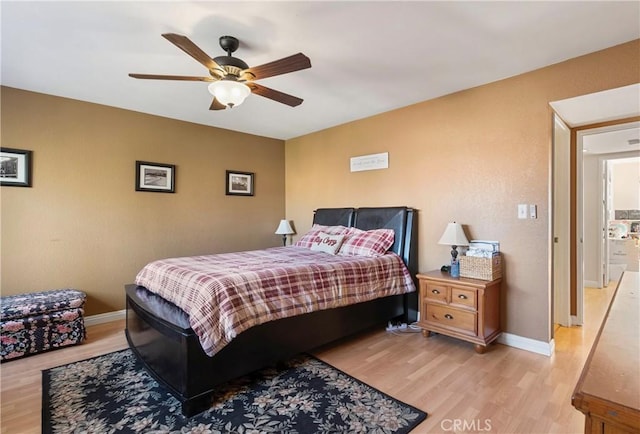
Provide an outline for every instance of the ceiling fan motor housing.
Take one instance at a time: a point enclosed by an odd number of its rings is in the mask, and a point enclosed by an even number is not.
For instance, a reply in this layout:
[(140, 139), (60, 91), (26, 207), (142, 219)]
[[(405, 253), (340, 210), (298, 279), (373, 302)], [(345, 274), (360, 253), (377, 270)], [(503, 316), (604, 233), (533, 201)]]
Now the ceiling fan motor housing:
[(249, 69), (248, 65), (243, 61), (241, 59), (230, 56), (218, 56), (213, 59), (217, 64), (223, 67), (234, 67), (240, 70)]
[(227, 74), (229, 74), (238, 77), (242, 70), (250, 68), (245, 62), (238, 58), (232, 57), (232, 53), (236, 51), (239, 46), (239, 40), (232, 36), (225, 35), (220, 37), (219, 40), (220, 47), (227, 52), (227, 56), (219, 56), (212, 59), (225, 70)]

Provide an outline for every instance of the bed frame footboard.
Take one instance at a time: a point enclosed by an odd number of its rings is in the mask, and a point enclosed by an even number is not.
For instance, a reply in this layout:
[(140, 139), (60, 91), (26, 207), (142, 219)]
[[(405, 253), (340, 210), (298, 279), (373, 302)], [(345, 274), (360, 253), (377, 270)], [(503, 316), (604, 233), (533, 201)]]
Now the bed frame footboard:
[(364, 330), (404, 315), (406, 299), (404, 295), (391, 296), (345, 307), (320, 311), (266, 323), (249, 329), (240, 334), (213, 357), (207, 356), (202, 349), (197, 336), (189, 326), (185, 313), (175, 306), (141, 287), (132, 284), (125, 286), (127, 304), (125, 333), (129, 345), (156, 380), (167, 387), (182, 402), (182, 411), (185, 416), (191, 416), (207, 409), (210, 405), (210, 396), (216, 386), (235, 378), (338, 339)]

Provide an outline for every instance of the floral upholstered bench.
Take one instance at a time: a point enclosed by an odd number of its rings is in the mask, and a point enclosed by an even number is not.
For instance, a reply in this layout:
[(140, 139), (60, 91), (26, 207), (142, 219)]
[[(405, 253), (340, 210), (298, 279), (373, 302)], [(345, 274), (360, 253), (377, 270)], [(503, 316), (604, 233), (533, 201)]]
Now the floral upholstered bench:
[(40, 292), (0, 297), (0, 335), (1, 340), (0, 361), (18, 358), (62, 347), (81, 343), (87, 337), (84, 322), (84, 307), (86, 296), (84, 292), (73, 289), (59, 289)]

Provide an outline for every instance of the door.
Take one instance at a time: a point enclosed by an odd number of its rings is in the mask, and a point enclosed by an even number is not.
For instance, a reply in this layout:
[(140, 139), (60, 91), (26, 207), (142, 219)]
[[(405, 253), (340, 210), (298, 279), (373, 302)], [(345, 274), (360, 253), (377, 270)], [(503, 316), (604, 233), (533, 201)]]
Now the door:
[(567, 327), (571, 325), (570, 304), (570, 174), (567, 169), (570, 165), (570, 130), (558, 116), (554, 114), (553, 153), (553, 197), (552, 202), (553, 210), (553, 247), (552, 251), (553, 257), (553, 283), (554, 323)]

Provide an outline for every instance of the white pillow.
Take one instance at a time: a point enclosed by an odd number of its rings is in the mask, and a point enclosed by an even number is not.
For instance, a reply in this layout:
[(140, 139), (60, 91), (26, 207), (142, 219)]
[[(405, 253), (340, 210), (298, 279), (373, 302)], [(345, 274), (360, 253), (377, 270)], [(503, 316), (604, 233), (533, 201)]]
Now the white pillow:
[(350, 228), (342, 226), (329, 226), (314, 224), (312, 228), (293, 245), (300, 247), (311, 248), (314, 239), (322, 232), (326, 234), (333, 235), (339, 235), (348, 234), (354, 228)]
[(311, 243), (310, 249), (316, 251), (320, 251), (328, 253), (335, 255), (338, 251), (344, 240), (345, 235), (335, 235), (327, 234), (323, 232), (319, 232), (314, 238)]

